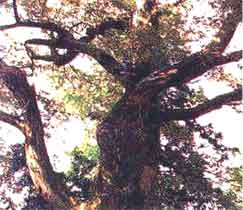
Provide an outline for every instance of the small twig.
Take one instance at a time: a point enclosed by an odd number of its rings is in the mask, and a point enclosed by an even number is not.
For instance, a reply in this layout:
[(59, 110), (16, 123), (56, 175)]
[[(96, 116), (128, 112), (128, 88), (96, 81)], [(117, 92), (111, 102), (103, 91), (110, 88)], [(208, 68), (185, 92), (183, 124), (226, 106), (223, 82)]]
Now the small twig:
[(14, 16), (17, 23), (21, 22), (20, 21), (20, 18), (18, 12), (16, 0), (13, 0), (13, 4)]
[(22, 111), (18, 117), (20, 118), (25, 116), (23, 115), (27, 113), (27, 107), (29, 106), (30, 102), (30, 100), (28, 100), (26, 104), (23, 106)]
[(177, 7), (178, 6), (183, 3), (187, 1), (185, 0), (180, 0), (176, 1), (173, 5)]
[(72, 25), (72, 26), (69, 27), (69, 30), (71, 30), (76, 27), (82, 24), (84, 25), (87, 24), (82, 21), (81, 21), (77, 23)]

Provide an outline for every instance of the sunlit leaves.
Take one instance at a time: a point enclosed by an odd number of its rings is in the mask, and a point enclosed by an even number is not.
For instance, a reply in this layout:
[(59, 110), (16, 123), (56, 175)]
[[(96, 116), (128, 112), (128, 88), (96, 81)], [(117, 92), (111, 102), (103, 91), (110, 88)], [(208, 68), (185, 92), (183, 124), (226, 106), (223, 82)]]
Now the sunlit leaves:
[[(74, 33), (77, 38), (85, 34), (85, 30), (90, 26), (95, 26), (105, 20), (112, 18), (116, 19), (125, 18), (129, 23), (126, 30), (110, 30), (92, 40), (93, 44), (109, 53), (126, 66), (128, 71), (138, 64), (149, 63), (151, 69), (156, 70), (165, 64), (172, 64), (181, 60), (190, 53), (185, 46), (193, 39), (202, 38), (204, 34), (200, 30), (196, 32), (190, 27), (185, 28), (185, 20), (188, 14), (187, 10), (191, 9), (190, 4), (185, 4), (180, 7), (174, 7), (169, 4), (161, 4), (155, 10), (161, 14), (156, 21), (152, 21), (151, 16), (144, 11), (136, 11), (135, 1), (111, 0), (113, 1), (98, 0), (84, 2), (76, 0), (63, 0), (54, 5), (47, 5), (48, 1), (28, 1), (22, 0), (22, 5), (26, 12), (25, 16), (33, 19), (54, 21)], [(206, 172), (214, 175), (218, 178), (223, 178), (221, 169), (223, 163), (228, 157), (229, 149), (221, 144), (222, 135), (213, 131), (212, 125), (200, 126), (194, 121), (176, 123), (172, 122), (164, 124), (161, 130), (166, 141), (162, 146), (162, 154), (161, 165), (169, 167), (169, 173), (165, 172), (161, 182), (165, 187), (161, 187), (162, 198), (167, 200), (161, 202), (181, 210), (190, 201), (199, 207), (200, 202), (209, 202), (218, 198), (215, 194), (215, 189), (211, 188), (204, 176)], [(102, 119), (122, 95), (123, 90), (116, 81), (95, 65), (95, 70), (90, 74), (81, 70), (82, 63), (75, 66), (68, 66), (61, 68), (54, 67), (50, 75), (57, 90), (56, 99), (63, 102), (65, 108), (62, 112), (73, 114), (77, 114), (83, 119), (93, 113), (98, 112)], [(73, 152), (73, 164), (67, 180), (74, 193), (76, 185), (80, 189), (76, 192), (83, 195), (83, 199), (88, 198), (89, 187), (93, 182), (88, 177), (95, 166), (99, 157), (99, 152), (96, 145), (91, 145), (89, 141), (84, 141), (82, 145)], [(168, 109), (189, 109), (207, 100), (204, 96), (203, 89), (194, 90), (180, 84), (174, 88), (161, 93), (160, 103), (157, 108)], [(216, 157), (198, 154), (199, 147), (205, 147), (206, 143), (197, 147), (194, 137), (195, 132), (199, 133), (200, 137), (206, 140), (208, 144), (215, 150)], [(212, 28), (220, 26), (220, 22), (212, 17), (213, 24), (209, 24), (209, 19), (204, 20), (195, 18), (195, 22)], [(231, 76), (223, 74), (218, 76), (217, 80), (229, 83), (232, 87), (237, 85)], [(141, 18), (134, 24), (135, 10)], [(13, 168), (17, 170), (21, 162), (17, 161)], [(214, 45), (221, 39), (215, 38)], [(92, 138), (85, 136), (86, 140)], [(53, 106), (50, 102), (46, 104)], [(15, 157), (21, 160), (20, 156)], [(157, 20), (158, 25), (154, 24)], [(202, 25), (196, 25), (197, 28)]]
[(242, 196), (243, 184), (242, 179), (243, 181), (243, 171), (242, 167), (232, 167), (234, 168), (229, 168), (229, 178), (228, 182), (229, 188), (225, 193), (226, 200), (234, 200), (237, 207), (240, 209), (243, 207), (243, 203), (241, 202), (243, 197)]
[(204, 91), (202, 87), (197, 88), (199, 89), (194, 89), (187, 87), (189, 86), (184, 85), (176, 89), (177, 88), (171, 88), (169, 89), (165, 92), (161, 92), (161, 98), (160, 105), (161, 103), (161, 108), (166, 110), (167, 109), (181, 109), (190, 108), (195, 106), (206, 101), (207, 99), (204, 94)]
[[(133, 26), (132, 23), (134, 17), (127, 13), (119, 13), (119, 18), (123, 16), (128, 17), (130, 20), (131, 24), (127, 31), (123, 32), (111, 31), (104, 36), (97, 39), (97, 43), (103, 48), (112, 53), (120, 60), (129, 60), (130, 63), (134, 63), (138, 62), (147, 61), (156, 54), (156, 50), (158, 55), (156, 58), (161, 60), (165, 63), (172, 63), (176, 61), (180, 60), (184, 57), (186, 53), (183, 49), (183, 45), (186, 43), (182, 35), (184, 33), (182, 28), (185, 22), (180, 18), (180, 13), (171, 10), (173, 9), (167, 6), (167, 7), (158, 8), (162, 10), (162, 14), (159, 20), (160, 25), (156, 28), (150, 24), (146, 24), (142, 23), (139, 27)], [(94, 20), (90, 19), (92, 21), (97, 22), (101, 22), (106, 14), (101, 10), (93, 10), (95, 11), (86, 10), (86, 15), (95, 18)], [(110, 11), (108, 17), (117, 17), (117, 13), (113, 15)]]
[(71, 191), (71, 195), (72, 195), (82, 200), (84, 200), (89, 199), (95, 195), (95, 189), (91, 189), (94, 187), (97, 174), (97, 161), (99, 157), (99, 151), (97, 145), (92, 145), (88, 142), (84, 140), (84, 143), (74, 149), (70, 155), (72, 156), (72, 161), (70, 169), (66, 174), (65, 177), (65, 181), (67, 185), (70, 189)]
[[(232, 88), (237, 88), (237, 86), (241, 83), (240, 78), (238, 78), (231, 73), (229, 73), (223, 70), (223, 68), (222, 66), (214, 69), (215, 70), (208, 73), (207, 74), (208, 78), (214, 80), (218, 82), (221, 82), (228, 86)], [(239, 73), (237, 74), (239, 74), (241, 70), (239, 69), (241, 68), (239, 64), (238, 66), (233, 66), (233, 68), (237, 68), (235, 69), (239, 71)], [(236, 74), (238, 73), (236, 72), (235, 72)]]
[(61, 70), (60, 67), (52, 76), (53, 82), (57, 85), (58, 89), (58, 96), (59, 100), (63, 100), (66, 105), (66, 110), (67, 112), (79, 114), (81, 118), (85, 118), (92, 112), (99, 112), (106, 113), (114, 103), (118, 100), (122, 93), (123, 89), (119, 84), (115, 82), (113, 78), (103, 71), (103, 70), (96, 66), (97, 67), (93, 74), (89, 74), (85, 73), (80, 70), (73, 67), (66, 68)]

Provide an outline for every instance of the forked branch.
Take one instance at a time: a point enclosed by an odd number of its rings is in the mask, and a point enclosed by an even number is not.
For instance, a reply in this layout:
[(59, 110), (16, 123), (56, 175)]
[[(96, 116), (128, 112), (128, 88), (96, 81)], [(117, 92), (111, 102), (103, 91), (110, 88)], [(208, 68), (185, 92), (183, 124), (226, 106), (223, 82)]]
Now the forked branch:
[[(78, 40), (74, 39), (72, 35), (66, 30), (60, 27), (56, 24), (51, 22), (41, 22), (24, 21), (10, 25), (0, 26), (0, 30), (10, 29), (17, 27), (31, 27), (45, 29), (58, 34), (58, 39), (31, 39), (26, 41), (25, 44), (27, 47), (32, 59), (37, 59), (46, 61), (53, 62), (57, 65), (64, 65), (68, 63), (76, 57), (80, 53), (90, 56), (98, 62), (104, 69), (110, 73), (124, 85), (126, 86), (125, 79), (126, 75), (121, 73), (124, 69), (123, 65), (116, 60), (113, 56), (103, 50), (96, 47), (96, 46), (89, 43), (94, 35), (95, 34), (104, 33), (105, 29), (108, 29), (108, 27), (100, 28), (99, 29), (90, 31), (90, 35), (83, 37)], [(30, 44), (35, 45), (44, 45), (50, 48), (52, 53), (44, 56), (34, 53), (29, 46)], [(57, 49), (64, 49), (67, 51), (63, 54), (59, 54)]]
[[(0, 78), (4, 84), (11, 92), (22, 108), (25, 108), (26, 111), (23, 116), (23, 125), (18, 124), (17, 127), (20, 126), (21, 130), (24, 134), (26, 139), (25, 144), (26, 161), (33, 182), (35, 186), (40, 192), (43, 197), (58, 210), (63, 209), (70, 209), (77, 203), (67, 195), (66, 189), (59, 177), (54, 171), (51, 164), (45, 145), (44, 136), (44, 131), (41, 118), (36, 99), (36, 95), (34, 87), (30, 86), (27, 80), (25, 73), (18, 68), (9, 66), (1, 60), (0, 65)], [(13, 125), (18, 122), (12, 117), (3, 113), (0, 113), (0, 119)]]
[(214, 54), (210, 53), (206, 54), (195, 54), (185, 59), (181, 62), (177, 64), (167, 67), (162, 70), (160, 70), (153, 72), (140, 81), (134, 89), (131, 95), (134, 96), (134, 95), (141, 98), (144, 98), (145, 102), (147, 97), (152, 97), (159, 93), (160, 91), (169, 87), (176, 86), (180, 86), (181, 84), (189, 82), (194, 79), (202, 75), (206, 72), (218, 66), (226, 64), (231, 62), (235, 62), (239, 61), (242, 57), (242, 51), (237, 51), (231, 53), (224, 56), (220, 54)]

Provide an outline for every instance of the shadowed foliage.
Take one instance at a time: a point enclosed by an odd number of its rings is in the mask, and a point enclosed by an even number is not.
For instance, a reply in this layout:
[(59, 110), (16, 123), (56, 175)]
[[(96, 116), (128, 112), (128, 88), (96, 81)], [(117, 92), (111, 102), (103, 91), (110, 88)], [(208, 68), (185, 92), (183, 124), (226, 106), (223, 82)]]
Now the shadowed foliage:
[[(39, 32), (25, 37), (24, 43), (13, 43), (2, 51), (4, 57), (0, 61), (1, 103), (0, 120), (17, 128), (23, 133), (25, 140), (24, 146), (20, 145), (13, 146), (6, 172), (2, 182), (8, 183), (8, 177), (13, 176), (16, 171), (23, 170), (22, 176), (28, 183), (16, 183), (16, 186), (28, 186), (30, 190), (24, 209), (74, 210), (83, 209), (131, 210), (136, 209), (143, 210), (156, 209), (185, 210), (191, 207), (195, 209), (240, 209), (238, 181), (242, 175), (239, 168), (228, 169), (225, 165), (230, 156), (239, 152), (237, 148), (229, 148), (222, 144), (223, 134), (215, 131), (212, 124), (200, 125), (197, 118), (228, 105), (239, 111), (242, 89), (239, 79), (224, 71), (224, 64), (236, 63), (241, 69), (239, 62), (242, 58), (242, 50), (227, 50), (242, 18), (242, 4), (241, 0), (219, 1), (208, 1), (208, 7), (214, 11), (215, 15), (208, 17), (191, 16), (196, 7), (202, 4), (185, 1), (172, 2), (153, 0), (136, 1), (118, 0), (108, 1), (104, 0), (80, 1), (60, 0), (56, 5), (43, 1), (14, 1), (10, 4), (4, 1), (1, 6), (12, 12), (15, 22), (11, 24), (1, 23), (0, 31), (17, 30), (21, 28)], [(98, 146), (92, 146), (88, 143), (75, 149), (71, 154), (73, 159), (71, 168), (67, 174), (58, 173), (53, 169), (45, 143), (49, 136), (48, 130), (52, 127), (52, 118), (66, 119), (70, 116), (78, 116), (82, 119), (89, 118), (96, 121), (97, 125), (95, 138)], [(223, 82), (232, 90), (209, 99), (204, 95), (203, 82), (210, 80)], [(52, 80), (54, 90), (37, 91), (28, 79), (44, 75)], [(16, 209), (10, 198), (3, 195), (10, 208)], [(206, 36), (206, 30), (211, 30), (213, 36), (210, 41)], [(195, 52), (192, 46), (197, 41), (200, 51)], [(228, 191), (222, 188), (221, 183), (229, 184)], [(55, 91), (57, 96), (49, 97)], [(93, 64), (91, 69), (86, 63)]]

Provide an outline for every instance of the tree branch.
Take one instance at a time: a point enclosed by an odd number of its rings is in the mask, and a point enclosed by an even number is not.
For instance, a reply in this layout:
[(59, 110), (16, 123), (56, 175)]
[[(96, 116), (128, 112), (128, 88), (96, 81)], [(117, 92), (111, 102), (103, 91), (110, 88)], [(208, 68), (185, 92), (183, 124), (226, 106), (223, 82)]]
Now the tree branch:
[[(64, 38), (61, 42), (57, 40), (35, 39), (27, 40), (25, 44), (44, 45), (48, 46), (51, 48), (55, 48), (71, 50), (77, 52), (85, 54), (90, 56), (94, 59), (106, 70), (110, 73), (123, 84), (126, 86), (126, 77), (127, 75), (121, 73), (124, 69), (123, 65), (120, 63), (109, 54), (107, 53), (103, 50), (99, 48), (98, 48), (94, 45), (85, 42), (81, 42), (77, 40), (71, 39), (66, 39)], [(38, 59), (43, 59), (46, 61), (55, 61), (56, 58), (51, 56), (47, 56), (33, 55), (33, 58)]]
[(180, 110), (168, 110), (162, 111), (158, 112), (160, 113), (152, 114), (151, 119), (152, 119), (158, 123), (159, 122), (163, 122), (173, 120), (185, 120), (194, 119), (208, 113), (221, 108), (224, 105), (230, 105), (231, 102), (239, 101), (242, 100), (242, 87), (241, 87), (231, 92), (221, 95), (218, 96), (195, 107), (190, 109)]
[(182, 4), (188, 0), (177, 0), (174, 4), (173, 2), (173, 6), (177, 6), (176, 7)]
[(242, 51), (240, 50), (241, 51), (236, 51), (228, 54), (224, 56), (220, 54), (214, 53), (209, 53), (205, 54), (197, 53), (184, 59), (183, 61), (175, 65), (175, 67), (179, 70), (177, 74), (171, 78), (170, 83), (183, 83), (188, 82), (195, 78), (200, 76), (209, 70), (217, 66), (223, 65), (228, 63), (235, 62), (239, 61), (242, 57)]
[(108, 19), (102, 22), (98, 25), (97, 26), (88, 28), (86, 31), (87, 36), (82, 38), (82, 39), (86, 39), (85, 38), (90, 41), (96, 37), (98, 35), (104, 35), (106, 31), (113, 29), (124, 31), (125, 30), (128, 28), (129, 23), (128, 19), (120, 19), (116, 20), (112, 18), (108, 18)]
[(238, 25), (242, 20), (242, 1), (240, 0), (229, 0), (227, 1), (222, 1), (221, 5), (222, 9), (222, 13), (221, 17), (223, 20), (222, 24), (218, 32), (211, 43), (207, 46), (205, 50), (209, 52), (223, 53), (226, 48), (229, 44), (236, 30)]
[(0, 30), (4, 30), (11, 29), (18, 27), (25, 27), (38, 28), (48, 30), (52, 32), (56, 32), (60, 36), (70, 36), (70, 33), (65, 29), (64, 29), (56, 24), (57, 23), (49, 22), (37, 22), (28, 20), (26, 21), (22, 21), (12, 24), (0, 26)]
[[(27, 47), (27, 44), (44, 45), (50, 47), (51, 51), (51, 55), (45, 56), (34, 55), (32, 50), (30, 54), (36, 59), (43, 59), (47, 61), (52, 61), (58, 66), (67, 64), (73, 60), (79, 53), (83, 53), (88, 55), (92, 57), (100, 63), (108, 72), (112, 74), (124, 84), (124, 74), (122, 77), (120, 73), (123, 69), (123, 66), (114, 58), (103, 50), (96, 48), (98, 47), (88, 45), (88, 42), (92, 41), (97, 35), (104, 35), (106, 31), (112, 29), (121, 30), (125, 30), (129, 24), (129, 21), (126, 19), (120, 19), (116, 20), (109, 18), (98, 25), (87, 29), (87, 35), (83, 37), (82, 36), (79, 40), (75, 40), (72, 34), (67, 30), (59, 26), (55, 23), (51, 22), (37, 22), (28, 20), (26, 21), (20, 21), (17, 9), (16, 0), (13, 0), (14, 15), (16, 19), (16, 23), (8, 25), (0, 26), (0, 30), (11, 29), (17, 27), (28, 27), (39, 28), (47, 30), (51, 32), (55, 32), (59, 35), (57, 37), (50, 40), (41, 39), (37, 39), (27, 40), (25, 44)], [(56, 49), (57, 48), (65, 49), (68, 51), (64, 54), (60, 55)]]
[[(42, 59), (46, 61), (50, 61), (54, 62), (58, 66), (67, 64), (72, 60), (80, 53), (86, 54), (94, 58), (97, 62), (101, 64), (103, 68), (113, 75), (123, 84), (126, 85), (124, 81), (127, 75), (121, 74), (124, 68), (114, 57), (107, 53), (103, 50), (98, 48), (95, 46), (88, 43), (98, 35), (103, 35), (108, 30), (112, 29), (125, 30), (127, 23), (125, 20), (120, 20), (108, 19), (97, 26), (93, 28), (89, 28), (87, 31), (87, 36), (83, 37), (78, 40), (75, 40), (70, 32), (63, 28), (52, 22), (43, 22), (25, 21), (21, 21), (17, 23), (9, 25), (0, 26), (0, 30), (4, 30), (13, 28), (18, 27), (31, 27), (45, 29), (58, 34), (58, 38), (48, 39), (35, 39), (27, 40), (25, 43), (26, 46), (30, 44), (39, 45), (45, 45), (50, 47), (52, 54), (45, 56), (35, 55), (32, 51), (31, 53), (34, 59)], [(61, 55), (55, 50), (56, 48), (65, 49), (68, 51), (65, 54)]]
[(14, 16), (17, 23), (20, 22), (20, 17), (19, 17), (17, 5), (16, 0), (13, 0), (13, 4)]
[[(96, 36), (100, 35), (104, 35), (106, 31), (113, 29), (120, 30), (126, 30), (124, 29), (128, 28), (128, 20), (124, 19), (122, 20), (120, 19), (116, 20), (111, 18), (107, 18), (109, 19), (104, 21), (98, 25), (94, 27), (89, 27), (86, 31), (86, 36), (80, 38), (79, 41), (84, 43), (84, 42), (88, 43), (92, 41)], [(53, 60), (54, 64), (60, 66), (67, 64), (73, 60), (80, 52), (74, 49), (68, 49), (66, 53), (62, 55), (58, 54), (58, 52), (54, 50), (51, 52), (54, 52), (53, 56), (55, 57)]]
[(0, 110), (0, 121), (4, 122), (13, 126), (19, 129), (20, 130), (22, 130), (22, 127), (20, 126), (21, 120), (19, 117), (12, 115), (6, 113)]
[(152, 97), (157, 94), (162, 90), (166, 88), (174, 86), (178, 86), (200, 76), (206, 72), (214, 67), (221, 65), (227, 64), (227, 63), (239, 61), (242, 57), (242, 51), (236, 51), (224, 56), (210, 53), (206, 54), (202, 54), (198, 53), (188, 57), (181, 62), (177, 64), (173, 65), (167, 67), (162, 70), (154, 71), (139, 82), (131, 93), (130, 96), (131, 98), (134, 97), (136, 98), (139, 97), (141, 101), (149, 99), (146, 97)]
[(69, 209), (77, 203), (70, 199), (62, 182), (53, 169), (45, 146), (44, 135), (44, 130), (41, 118), (36, 99), (36, 95), (34, 87), (29, 85), (25, 73), (18, 68), (9, 66), (1, 60), (0, 65), (0, 78), (18, 101), (19, 103), (26, 111), (23, 115), (24, 121), (24, 134), (26, 138), (25, 145), (26, 160), (27, 164), (31, 177), (36, 189), (39, 189), (43, 197), (55, 207), (54, 209)]
[[(39, 28), (51, 31), (51, 32), (55, 32), (59, 35), (57, 39), (60, 43), (64, 37), (67, 39), (73, 39), (73, 37), (71, 33), (67, 30), (59, 26), (55, 23), (51, 22), (46, 22), (24, 21), (20, 21), (17, 11), (16, 1), (14, 1), (14, 12), (16, 20), (17, 23), (12, 24), (8, 25), (0, 26), (0, 30), (5, 30), (14, 28), (19, 27), (28, 27)], [(120, 19), (116, 20), (111, 18), (108, 18), (108, 20), (104, 21), (98, 25), (94, 27), (91, 27), (87, 29), (87, 35), (83, 37), (82, 37), (78, 40), (83, 43), (86, 42), (86, 43), (90, 42), (98, 35), (104, 35), (106, 31), (112, 29), (121, 30), (125, 30), (128, 26), (129, 24), (127, 19)], [(55, 58), (51, 60), (58, 66), (64, 65), (72, 61), (79, 53), (78, 51), (70, 49), (68, 49), (66, 53), (63, 55), (61, 55), (57, 53), (55, 54)], [(45, 39), (44, 43), (38, 43), (41, 44), (48, 45), (46, 40)], [(34, 44), (38, 44), (36, 39)], [(29, 42), (31, 42), (30, 39)]]

